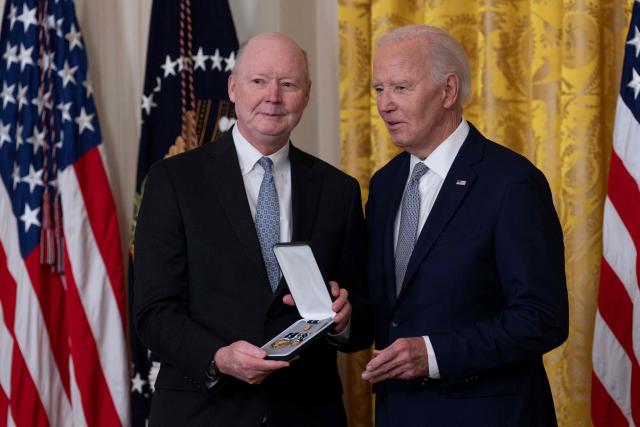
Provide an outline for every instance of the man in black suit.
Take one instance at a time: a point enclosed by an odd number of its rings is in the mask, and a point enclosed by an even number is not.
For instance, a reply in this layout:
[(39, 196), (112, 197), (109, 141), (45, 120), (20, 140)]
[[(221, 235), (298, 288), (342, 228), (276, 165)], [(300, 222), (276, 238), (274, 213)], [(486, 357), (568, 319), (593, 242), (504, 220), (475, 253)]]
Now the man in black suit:
[[(353, 352), (371, 344), (369, 311), (365, 292), (366, 238), (358, 182), (328, 164), (297, 149), (289, 141), (290, 133), (297, 124), (308, 101), (311, 84), (305, 52), (290, 38), (280, 33), (265, 33), (254, 37), (240, 50), (228, 87), (231, 100), (235, 103), (237, 122), (233, 130), (215, 142), (155, 164), (149, 173), (136, 231), (135, 321), (140, 338), (162, 362), (151, 410), (151, 425), (228, 426), (346, 426), (340, 382), (336, 366), (336, 349)], [(335, 329), (306, 348), (295, 362), (267, 360), (261, 346), (300, 317), (275, 262), (271, 246), (278, 241), (309, 241), (320, 268), (330, 282), (335, 318)]]
[(564, 342), (568, 333), (568, 309), (562, 233), (545, 176), (525, 158), (484, 138), (462, 115), (462, 103), (470, 97), (470, 68), (462, 47), (444, 31), (427, 25), (398, 28), (379, 40), (373, 67), (373, 86), (376, 92), (378, 110), (395, 144), (405, 150), (376, 173), (371, 180), (367, 212), (369, 239), (368, 268), (371, 298), (374, 305), (376, 351), (362, 376), (376, 385), (376, 426), (551, 426), (556, 424), (553, 402), (541, 355)]

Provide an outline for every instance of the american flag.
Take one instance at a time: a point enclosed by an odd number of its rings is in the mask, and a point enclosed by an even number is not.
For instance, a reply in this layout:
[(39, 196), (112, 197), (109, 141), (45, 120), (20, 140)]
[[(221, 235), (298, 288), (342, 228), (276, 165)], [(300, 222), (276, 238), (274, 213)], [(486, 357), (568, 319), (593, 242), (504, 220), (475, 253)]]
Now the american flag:
[(40, 426), (129, 425), (129, 387), (125, 332), (125, 286), (116, 211), (105, 164), (99, 125), (87, 73), (87, 56), (71, 0), (6, 0), (0, 40), (0, 172), (2, 180), (0, 186), (0, 426)]
[(617, 104), (607, 196), (604, 208), (603, 241), (603, 254), (593, 348), (593, 367), (591, 405), (593, 426), (640, 426), (640, 291), (638, 278), (640, 233), (640, 2), (635, 0), (625, 50), (625, 54), (620, 89)]

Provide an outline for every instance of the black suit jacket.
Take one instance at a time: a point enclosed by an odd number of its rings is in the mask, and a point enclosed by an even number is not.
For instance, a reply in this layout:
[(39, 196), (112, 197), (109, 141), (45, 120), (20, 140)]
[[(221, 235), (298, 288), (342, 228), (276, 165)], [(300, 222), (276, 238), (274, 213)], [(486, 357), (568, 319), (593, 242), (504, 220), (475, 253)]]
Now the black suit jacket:
[(399, 338), (428, 335), (433, 346), (441, 376), (440, 380), (386, 381), (377, 386), (376, 416), (378, 426), (551, 426), (556, 424), (553, 402), (541, 356), (564, 341), (568, 332), (568, 307), (564, 268), (563, 238), (547, 182), (542, 173), (523, 157), (486, 139), (472, 125), (470, 132), (453, 163), (418, 239), (408, 265), (401, 293), (396, 297), (394, 267), (394, 223), (409, 171), (410, 155), (402, 152), (372, 177), (367, 208), (367, 222), (370, 242), (368, 266), (371, 298), (375, 308), (375, 339), (377, 348), (384, 348)]
[[(345, 425), (340, 382), (336, 367), (336, 347), (323, 338), (310, 345), (291, 366), (273, 373), (261, 385), (249, 385), (227, 376), (209, 390), (205, 385), (205, 370), (218, 348), (243, 339), (259, 347), (300, 317), (296, 309), (281, 303), (287, 287), (283, 279), (274, 295), (269, 285), (232, 138), (230, 131), (216, 142), (160, 162), (153, 166), (148, 176), (137, 226), (135, 244), (135, 306), (137, 330), (142, 341), (163, 362), (156, 382), (151, 414), (151, 425), (257, 426), (265, 419), (270, 426), (312, 426)], [(347, 289), (353, 309), (350, 340), (340, 351), (354, 351), (367, 347), (372, 341), (365, 282), (366, 262), (366, 237), (359, 187), (355, 180), (331, 166), (291, 146), (290, 153), (292, 192), (292, 241), (309, 241), (326, 280), (334, 280)]]

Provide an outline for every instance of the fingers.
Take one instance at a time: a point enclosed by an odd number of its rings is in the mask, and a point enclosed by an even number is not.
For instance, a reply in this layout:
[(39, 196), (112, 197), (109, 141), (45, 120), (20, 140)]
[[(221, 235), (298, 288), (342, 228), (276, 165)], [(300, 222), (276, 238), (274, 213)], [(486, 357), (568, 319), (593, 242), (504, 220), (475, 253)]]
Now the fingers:
[(343, 288), (341, 289), (336, 282), (332, 281), (329, 283), (331, 290), (331, 294), (335, 297), (335, 301), (332, 304), (332, 309), (336, 314), (334, 318), (335, 325), (334, 329), (336, 333), (342, 332), (346, 327), (350, 319), (352, 311), (352, 307), (348, 299), (348, 291)]
[(265, 360), (266, 352), (258, 347), (245, 341), (237, 341), (228, 346), (220, 348), (216, 353), (214, 358), (219, 371), (224, 374), (229, 375), (246, 382), (250, 384), (257, 384), (261, 382), (273, 371), (279, 369), (289, 366), (289, 362), (269, 360)]
[(283, 296), (282, 300), (285, 305), (294, 306), (295, 306), (295, 302), (291, 294), (286, 294), (288, 295)]
[(392, 378), (399, 379), (410, 379), (428, 376), (428, 362), (426, 348), (422, 337), (413, 337), (411, 338), (401, 338), (385, 349), (374, 351), (373, 357), (367, 365), (365, 370), (362, 374), (362, 378), (372, 383), (381, 381)]

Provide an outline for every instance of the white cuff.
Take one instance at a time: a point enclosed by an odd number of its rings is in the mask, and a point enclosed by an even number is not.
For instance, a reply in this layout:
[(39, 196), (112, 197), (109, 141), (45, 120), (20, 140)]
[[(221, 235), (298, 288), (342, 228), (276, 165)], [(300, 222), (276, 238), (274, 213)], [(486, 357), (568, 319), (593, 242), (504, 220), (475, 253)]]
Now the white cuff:
[(428, 377), (434, 379), (439, 379), (440, 375), (434, 350), (430, 340), (428, 336), (423, 336), (427, 350), (428, 362)]

